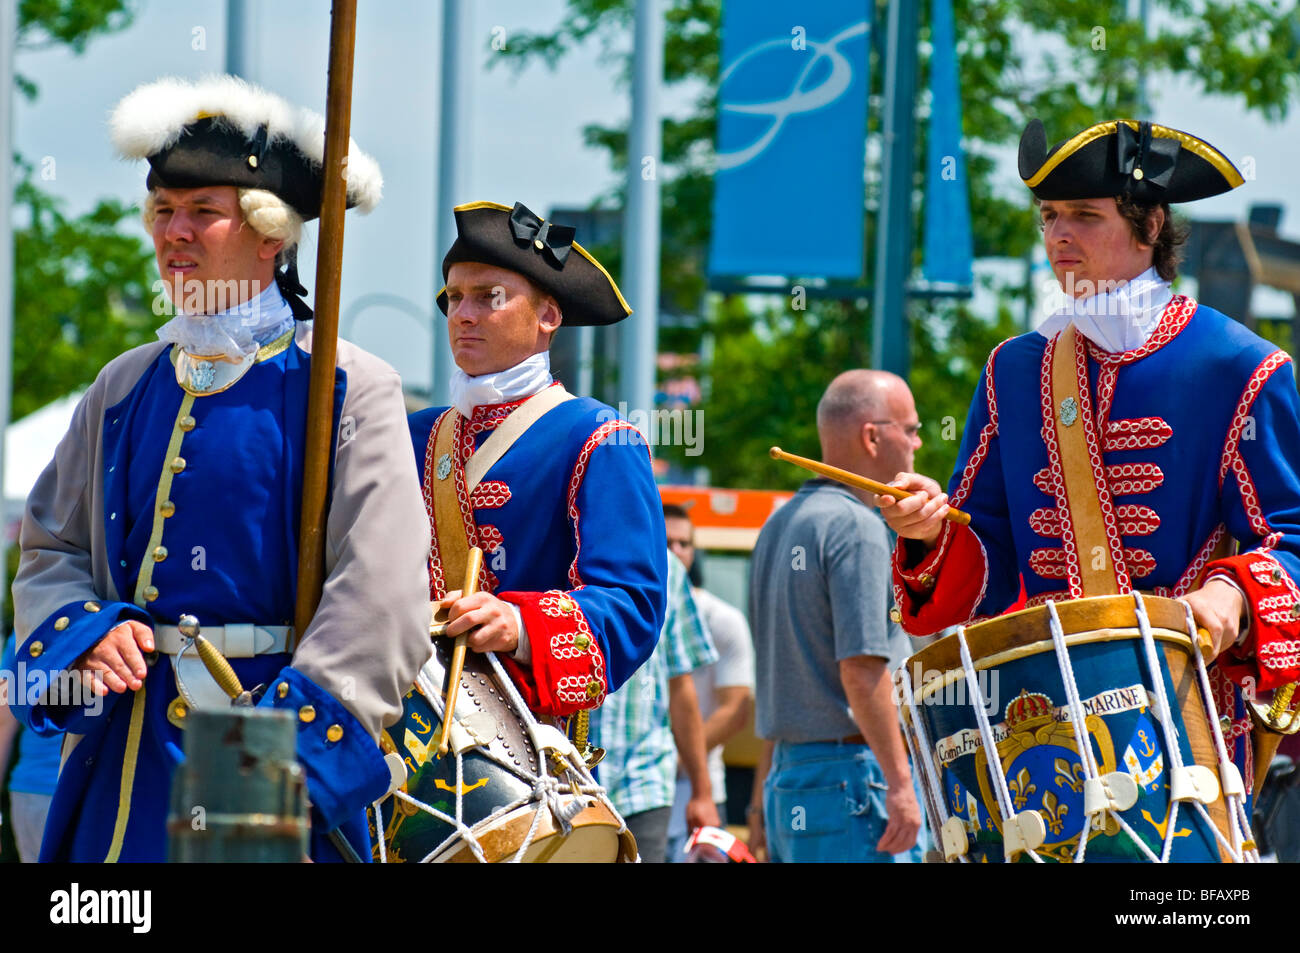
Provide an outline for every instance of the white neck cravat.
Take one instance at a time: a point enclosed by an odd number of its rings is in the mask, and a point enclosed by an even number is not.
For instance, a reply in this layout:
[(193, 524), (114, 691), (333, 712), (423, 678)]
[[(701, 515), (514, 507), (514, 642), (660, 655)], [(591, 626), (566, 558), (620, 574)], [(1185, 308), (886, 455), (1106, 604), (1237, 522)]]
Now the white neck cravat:
[(236, 362), (254, 353), (263, 345), (277, 338), (294, 325), (292, 308), (285, 300), (274, 281), (260, 295), (224, 311), (211, 315), (185, 313), (179, 310), (175, 317), (157, 330), (159, 340), (176, 344), (191, 354), (209, 357), (220, 355)]
[(1159, 277), (1155, 269), (1151, 268), (1117, 288), (1084, 298), (1070, 298), (1038, 327), (1038, 332), (1050, 339), (1072, 322), (1081, 333), (1104, 351), (1118, 353), (1135, 349), (1146, 343), (1154, 332), (1166, 307), (1173, 296), (1170, 284)]
[(494, 373), (471, 377), (458, 367), (453, 370), (449, 386), (453, 405), (466, 418), (471, 417), (475, 407), (502, 403), (534, 395), (552, 383), (548, 351), (544, 351), (533, 355), (511, 368)]

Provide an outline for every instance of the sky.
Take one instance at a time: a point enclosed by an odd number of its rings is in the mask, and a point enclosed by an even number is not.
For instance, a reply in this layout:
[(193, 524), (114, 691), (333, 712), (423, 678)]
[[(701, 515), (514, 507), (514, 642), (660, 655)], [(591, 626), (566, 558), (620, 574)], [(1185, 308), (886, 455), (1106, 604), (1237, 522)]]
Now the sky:
[[(442, 250), (433, 250), (441, 5), (433, 0), (362, 0), (359, 9), (351, 134), (361, 148), (377, 158), (385, 175), (385, 199), (370, 216), (349, 215), (346, 231), (341, 320), (344, 335), (391, 362), (415, 389), (427, 387), (431, 364), (431, 321)], [(553, 70), (537, 64), (518, 76), (509, 68), (489, 68), (493, 37), (506, 43), (520, 31), (551, 28), (562, 18), (563, 0), (477, 0), (471, 4), (478, 68), (459, 81), (471, 83), (470, 164), (466, 194), (456, 200), (521, 201), (542, 215), (556, 205), (584, 206), (619, 182), (603, 151), (583, 146), (581, 129), (589, 123), (614, 124), (627, 118), (630, 99), (594, 46), (567, 55)], [(65, 200), (70, 212), (84, 211), (103, 195), (139, 202), (147, 165), (117, 160), (108, 145), (106, 119), (114, 104), (136, 86), (166, 74), (195, 77), (225, 69), (225, 0), (135, 0), (135, 22), (123, 32), (95, 39), (80, 57), (63, 48), (19, 53), (18, 70), (40, 87), (35, 103), (20, 100), (15, 112), (16, 148), (54, 174), (42, 185)], [(1240, 168), (1248, 162), (1255, 176), (1245, 188), (1196, 204), (1197, 218), (1237, 218), (1256, 202), (1284, 202), (1283, 234), (1300, 239), (1300, 179), (1293, 168), (1300, 149), (1300, 110), (1274, 126), (1225, 98), (1200, 97), (1187, 85), (1154, 76), (1149, 91), (1157, 121), (1194, 132), (1223, 150)], [(292, 101), (324, 111), (329, 0), (257, 0), (250, 4), (256, 30), (253, 79)], [(692, 90), (665, 94), (665, 112), (685, 112)], [(314, 240), (304, 245), (303, 278), (313, 284)], [(1002, 176), (1009, 190), (1019, 189), (1010, 149)], [(1054, 141), (1072, 131), (1048, 130)]]

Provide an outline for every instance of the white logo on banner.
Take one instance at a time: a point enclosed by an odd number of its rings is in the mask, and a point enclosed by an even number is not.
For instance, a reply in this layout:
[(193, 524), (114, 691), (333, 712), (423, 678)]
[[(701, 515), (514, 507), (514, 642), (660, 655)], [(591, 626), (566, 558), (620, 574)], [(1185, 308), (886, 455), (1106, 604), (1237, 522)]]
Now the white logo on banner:
[[(783, 99), (749, 103), (720, 100), (719, 110), (748, 115), (769, 117), (771, 124), (756, 141), (740, 150), (717, 153), (717, 166), (720, 171), (737, 168), (751, 161), (766, 150), (776, 138), (789, 117), (817, 110), (832, 104), (848, 90), (853, 80), (853, 63), (838, 50), (840, 44), (868, 33), (868, 25), (865, 20), (849, 26), (823, 43), (808, 37), (806, 42), (813, 55), (799, 53), (797, 57), (791, 56), (791, 40), (787, 36), (759, 43), (744, 52), (722, 73), (719, 90), (723, 90), (728, 79), (747, 61), (765, 52), (779, 50), (788, 58), (786, 62), (801, 62), (802, 66), (787, 95)], [(828, 59), (831, 68), (819, 84), (805, 90), (804, 85), (823, 60)]]

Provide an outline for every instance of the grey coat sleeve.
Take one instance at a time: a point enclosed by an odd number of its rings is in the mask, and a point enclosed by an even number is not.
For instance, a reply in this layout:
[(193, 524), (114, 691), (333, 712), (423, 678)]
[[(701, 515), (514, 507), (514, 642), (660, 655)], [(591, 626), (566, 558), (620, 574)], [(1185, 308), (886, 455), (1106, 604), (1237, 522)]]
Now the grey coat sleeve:
[(293, 667), (341, 701), (373, 738), (402, 715), (402, 696), (411, 688), (420, 667), (430, 656), (428, 574), (430, 533), (413, 454), (398, 374), (381, 361), (340, 341), (338, 362), (347, 374), (347, 389), (341, 416), (326, 537), (326, 579), (319, 607), (294, 656)]

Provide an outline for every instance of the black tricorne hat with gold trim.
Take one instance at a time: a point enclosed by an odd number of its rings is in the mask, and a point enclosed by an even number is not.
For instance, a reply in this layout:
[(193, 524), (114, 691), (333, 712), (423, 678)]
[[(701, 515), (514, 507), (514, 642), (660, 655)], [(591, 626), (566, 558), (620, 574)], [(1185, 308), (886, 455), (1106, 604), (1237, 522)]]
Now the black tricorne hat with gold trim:
[[(325, 122), (319, 114), (294, 106), (276, 95), (233, 76), (214, 76), (195, 81), (168, 77), (139, 87), (119, 102), (110, 119), (111, 139), (122, 157), (147, 159), (151, 167), (147, 187), (182, 188), (222, 185), (266, 190), (278, 196), (307, 221), (320, 216)], [(382, 176), (377, 163), (350, 140), (347, 171), (347, 205), (368, 213), (378, 202), (382, 193)]]
[[(452, 265), (465, 261), (496, 266), (519, 273), (556, 299), (562, 313), (564, 326), (598, 326), (614, 324), (632, 314), (616, 283), (602, 265), (575, 240), (576, 229), (541, 219), (519, 202), (512, 207), (482, 200), (454, 208), (458, 236), (441, 264), (444, 282)], [(445, 315), (449, 309), (445, 286), (439, 293), (436, 302)]]
[(1216, 148), (1191, 134), (1146, 121), (1122, 119), (1097, 123), (1049, 150), (1043, 123), (1034, 118), (1024, 130), (1019, 144), (1018, 171), (1026, 185), (1039, 200), (1068, 200), (1125, 196), (1134, 201), (1149, 204), (1189, 202), (1226, 192), (1243, 184), (1243, 178), (1233, 164)]

